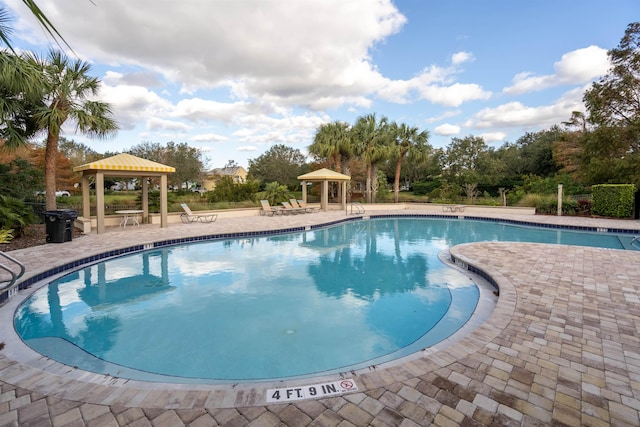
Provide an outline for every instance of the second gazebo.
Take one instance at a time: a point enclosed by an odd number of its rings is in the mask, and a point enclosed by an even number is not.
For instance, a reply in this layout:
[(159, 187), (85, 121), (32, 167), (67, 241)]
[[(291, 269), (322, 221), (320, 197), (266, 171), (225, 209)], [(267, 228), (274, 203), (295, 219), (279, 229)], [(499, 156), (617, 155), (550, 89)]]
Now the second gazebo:
[(340, 185), (341, 210), (346, 210), (346, 184), (351, 178), (346, 175), (324, 168), (296, 177), (302, 181), (302, 197), (304, 202), (307, 202), (307, 182), (321, 182), (321, 204), (320, 209), (326, 212), (328, 209), (329, 182), (338, 182)]

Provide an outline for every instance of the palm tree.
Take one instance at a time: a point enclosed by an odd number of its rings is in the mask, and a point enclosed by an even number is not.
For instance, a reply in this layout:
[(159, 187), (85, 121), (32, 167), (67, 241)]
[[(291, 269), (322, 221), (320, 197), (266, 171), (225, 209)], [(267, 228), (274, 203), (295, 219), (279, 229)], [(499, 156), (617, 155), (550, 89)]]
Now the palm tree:
[(334, 166), (338, 172), (348, 175), (350, 170), (349, 163), (353, 156), (353, 145), (351, 141), (351, 129), (348, 123), (343, 122), (336, 120), (335, 122), (327, 123), (320, 126), (317, 131), (313, 143), (309, 147), (309, 153), (321, 158), (326, 159), (329, 164)]
[[(321, 125), (317, 131), (313, 142), (309, 147), (309, 152), (319, 158), (324, 159), (338, 171), (346, 175), (350, 175), (350, 162), (353, 156), (353, 147), (351, 139), (350, 125), (344, 122), (338, 121), (332, 122)], [(348, 191), (347, 197), (350, 202), (350, 191)], [(341, 190), (339, 186), (338, 191), (339, 198)]]
[(34, 112), (40, 102), (40, 95), (43, 82), (43, 75), (37, 68), (28, 63), (21, 57), (8, 51), (0, 51), (0, 140), (4, 140), (3, 149), (13, 149), (21, 146), (38, 131), (38, 126), (34, 117)]
[(47, 132), (45, 151), (45, 175), (46, 209), (55, 209), (56, 205), (55, 193), (56, 189), (56, 158), (58, 151), (58, 144), (61, 128), (69, 119), (75, 121), (78, 130), (91, 137), (104, 137), (114, 134), (117, 129), (117, 123), (111, 118), (112, 114), (109, 104), (88, 99), (97, 94), (100, 83), (99, 79), (88, 75), (91, 68), (90, 64), (80, 60), (72, 62), (61, 52), (51, 50), (47, 59), (41, 59), (34, 55), (27, 55), (27, 62), (40, 69), (44, 77), (44, 83), (41, 94), (41, 102), (34, 115), (40, 130)]
[(410, 127), (403, 123), (399, 126), (394, 122), (391, 126), (391, 131), (395, 137), (391, 149), (391, 158), (396, 160), (394, 183), (394, 202), (397, 203), (399, 198), (399, 187), (402, 163), (405, 158), (410, 156), (417, 160), (424, 157), (426, 145), (428, 139), (429, 133), (425, 131), (420, 132), (417, 127)]
[(374, 113), (358, 118), (353, 128), (353, 134), (356, 154), (360, 155), (366, 166), (366, 182), (365, 186), (366, 198), (367, 203), (372, 203), (375, 199), (375, 194), (377, 186), (373, 180), (377, 180), (377, 165), (388, 153), (389, 129), (388, 118), (382, 117), (379, 122)]

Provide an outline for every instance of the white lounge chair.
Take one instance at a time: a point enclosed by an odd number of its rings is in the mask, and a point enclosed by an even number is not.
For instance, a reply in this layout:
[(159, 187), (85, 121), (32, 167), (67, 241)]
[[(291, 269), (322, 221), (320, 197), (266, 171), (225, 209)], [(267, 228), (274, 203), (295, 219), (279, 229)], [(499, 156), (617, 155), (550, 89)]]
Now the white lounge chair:
[(283, 214), (283, 209), (278, 207), (273, 207), (270, 205), (268, 200), (260, 200), (260, 201), (262, 208), (260, 212), (260, 213), (263, 217), (265, 215), (270, 216), (279, 215)]
[(284, 208), (284, 212), (289, 212), (294, 214), (301, 213), (306, 213), (307, 211), (306, 209), (297, 207), (293, 207), (290, 203), (291, 202), (282, 202), (282, 204)]
[(182, 203), (181, 206), (184, 211), (181, 215), (181, 219), (183, 223), (191, 223), (195, 222), (208, 223), (214, 222), (217, 218), (217, 214), (194, 214), (190, 209), (186, 203)]
[[(314, 213), (319, 212), (320, 208), (316, 206), (310, 206), (305, 202), (302, 200), (296, 200), (297, 204), (299, 208), (306, 209), (306, 211), (310, 213)], [(293, 201), (292, 204), (293, 206)]]

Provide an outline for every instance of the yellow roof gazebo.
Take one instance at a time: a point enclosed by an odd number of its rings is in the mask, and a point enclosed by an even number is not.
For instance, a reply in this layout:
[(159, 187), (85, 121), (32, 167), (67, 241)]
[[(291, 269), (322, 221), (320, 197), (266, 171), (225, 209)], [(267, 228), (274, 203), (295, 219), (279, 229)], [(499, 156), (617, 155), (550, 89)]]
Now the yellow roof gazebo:
[[(107, 176), (148, 178), (153, 177), (160, 177), (160, 203), (161, 227), (167, 227), (168, 222), (167, 189), (167, 174), (175, 172), (175, 168), (124, 153), (76, 167), (72, 171), (82, 173), (82, 202), (83, 208), (82, 215), (86, 220), (90, 218), (89, 176), (95, 175), (97, 233), (104, 233), (104, 177)], [(149, 214), (148, 203), (148, 184), (146, 179), (142, 179), (142, 201), (143, 219), (147, 219)]]
[(321, 210), (326, 212), (328, 209), (328, 182), (337, 182), (341, 183), (340, 189), (341, 209), (346, 209), (346, 184), (351, 178), (346, 175), (324, 168), (296, 177), (300, 180), (302, 180), (302, 193), (303, 201), (307, 202), (307, 182), (321, 182)]

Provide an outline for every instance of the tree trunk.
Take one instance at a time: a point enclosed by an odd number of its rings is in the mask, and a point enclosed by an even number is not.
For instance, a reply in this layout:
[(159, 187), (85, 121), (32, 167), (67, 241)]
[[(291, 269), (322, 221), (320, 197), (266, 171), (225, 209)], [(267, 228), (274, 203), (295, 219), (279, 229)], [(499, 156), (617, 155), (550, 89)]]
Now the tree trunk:
[(46, 203), (46, 210), (53, 210), (57, 208), (56, 201), (56, 161), (58, 150), (58, 135), (49, 131), (47, 138), (45, 150), (45, 181)]
[(369, 162), (369, 164), (367, 164), (367, 174), (366, 178), (365, 191), (366, 201), (367, 203), (371, 203), (371, 199), (372, 177), (372, 166)]
[[(347, 203), (351, 203), (352, 189), (351, 184), (351, 180), (348, 180), (346, 186), (346, 190), (347, 194), (346, 195), (347, 199)], [(343, 167), (343, 172), (341, 172), (345, 175), (350, 176), (350, 168), (348, 162), (345, 162)]]
[(376, 164), (373, 164), (371, 168), (371, 203), (375, 203), (376, 201), (377, 194), (378, 188), (378, 178), (377, 174), (378, 168)]
[(401, 171), (402, 157), (399, 157), (396, 164), (394, 182), (394, 202), (398, 204), (399, 198), (399, 189), (400, 177)]

